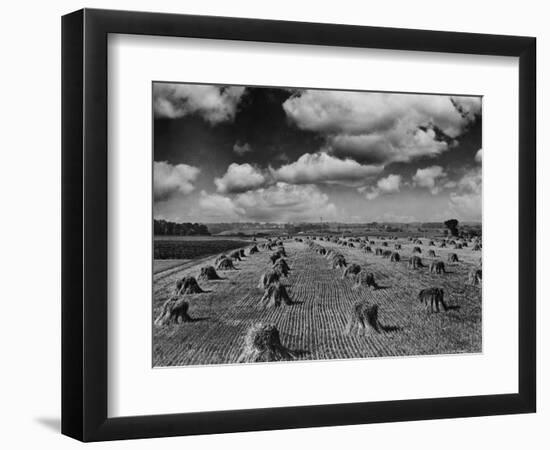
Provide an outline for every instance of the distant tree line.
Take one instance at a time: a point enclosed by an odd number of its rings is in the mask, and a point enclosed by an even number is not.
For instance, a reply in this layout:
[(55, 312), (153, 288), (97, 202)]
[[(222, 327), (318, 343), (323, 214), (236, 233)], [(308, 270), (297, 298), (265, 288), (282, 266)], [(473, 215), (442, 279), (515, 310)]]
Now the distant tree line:
[(326, 223), (303, 223), (299, 224), (285, 224), (284, 228), (287, 232), (291, 233), (295, 233), (311, 231), (329, 229), (329, 225)]
[(445, 225), (440, 222), (424, 222), (426, 223), (421, 223), (420, 226), (423, 229), (434, 229), (432, 228), (440, 229)]
[(210, 235), (207, 225), (196, 223), (179, 223), (171, 222), (164, 220), (154, 220), (154, 235), (170, 235), (179, 236), (202, 235)]

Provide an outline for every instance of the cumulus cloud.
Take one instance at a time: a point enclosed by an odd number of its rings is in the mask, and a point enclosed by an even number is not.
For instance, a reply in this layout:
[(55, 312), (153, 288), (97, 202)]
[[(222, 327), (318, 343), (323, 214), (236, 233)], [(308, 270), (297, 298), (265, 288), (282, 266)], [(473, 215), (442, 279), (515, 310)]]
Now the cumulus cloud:
[(474, 158), (476, 162), (482, 163), (482, 149), (479, 149), (476, 153)]
[(402, 177), (399, 175), (391, 174), (386, 177), (379, 179), (376, 186), (370, 188), (364, 187), (358, 189), (359, 192), (364, 193), (367, 199), (372, 200), (378, 197), (379, 195), (395, 193), (399, 192), (402, 180)]
[(477, 221), (481, 220), (481, 213), (482, 209), (481, 200), (481, 196), (477, 194), (467, 193), (460, 194), (458, 193), (453, 193), (450, 195), (449, 206), (450, 210), (455, 216), (460, 217), (464, 220), (470, 220)]
[(177, 118), (193, 114), (197, 114), (213, 125), (234, 119), (238, 105), (245, 91), (245, 87), (231, 86), (197, 85), (185, 84), (156, 83), (153, 86), (153, 105), (155, 117), (160, 118)]
[(362, 163), (376, 163), (409, 162), (418, 157), (434, 157), (451, 148), (448, 143), (437, 139), (436, 132), (430, 128), (424, 128), (409, 129), (402, 123), (383, 133), (376, 132), (371, 134), (349, 135), (341, 134), (329, 138), (330, 151), (333, 155), (341, 157), (350, 157)]
[(450, 193), (449, 207), (450, 211), (458, 217), (460, 217), (464, 220), (481, 220), (482, 210), (482, 180), (481, 169), (478, 167), (467, 172), (457, 183), (457, 191)]
[(450, 181), (446, 181), (443, 185), (444, 188), (451, 189), (456, 187), (458, 183), (456, 181), (448, 180)]
[(235, 202), (246, 210), (247, 217), (253, 220), (262, 221), (317, 221), (320, 215), (326, 218), (335, 218), (336, 207), (330, 202), (328, 196), (320, 191), (315, 185), (295, 185), (279, 182), (270, 187), (244, 193), (237, 196)]
[(219, 193), (226, 194), (242, 193), (264, 187), (268, 187), (278, 182), (288, 183), (297, 185), (308, 184), (337, 184), (349, 186), (356, 186), (362, 184), (371, 177), (379, 173), (384, 167), (375, 165), (363, 165), (351, 159), (343, 159), (337, 158), (324, 152), (305, 153), (296, 161), (283, 165), (277, 169), (270, 168), (263, 170), (248, 163), (241, 164), (232, 163), (222, 177), (215, 178), (214, 182)]
[(161, 162), (154, 162), (153, 167), (153, 187), (154, 201), (164, 201), (178, 194), (185, 195), (190, 193), (195, 189), (193, 184), (201, 170), (196, 167), (184, 164), (173, 165), (167, 162), (163, 161)]
[(475, 168), (468, 171), (458, 182), (458, 186), (461, 190), (470, 192), (481, 193), (482, 181), (481, 177), (482, 177), (481, 171), (479, 168)]
[(454, 105), (460, 113), (465, 119), (470, 121), (475, 120), (475, 117), (481, 114), (481, 97), (469, 97), (465, 96), (463, 97), (450, 97)]
[(237, 193), (259, 188), (266, 184), (267, 180), (266, 176), (257, 168), (247, 163), (242, 164), (232, 163), (228, 168), (226, 172), (222, 177), (213, 179), (219, 193)]
[(236, 195), (232, 197), (201, 192), (200, 205), (206, 214), (212, 216), (212, 214), (228, 218), (232, 220), (246, 220), (264, 222), (281, 222), (318, 221), (320, 216), (326, 219), (336, 219), (336, 207), (329, 200), (328, 196), (321, 192), (315, 185), (294, 185), (282, 182), (278, 182), (268, 187), (261, 188)]
[(428, 188), (433, 195), (437, 194), (441, 191), (441, 187), (436, 184), (437, 180), (446, 177), (446, 173), (441, 166), (432, 166), (422, 169), (417, 169), (416, 173), (413, 177), (413, 181), (415, 185), (421, 187)]
[(202, 209), (204, 214), (213, 219), (217, 219), (223, 221), (239, 220), (245, 213), (245, 211), (234, 203), (231, 198), (221, 195), (213, 193), (208, 195), (204, 190), (200, 192), (199, 205)]
[(326, 183), (331, 184), (351, 184), (355, 182), (363, 181), (367, 178), (380, 173), (383, 167), (378, 165), (363, 165), (351, 159), (340, 159), (323, 152), (305, 153), (297, 160), (289, 164), (284, 165), (277, 169), (271, 171), (274, 178), (279, 181), (296, 184)]
[(477, 97), (453, 97), (438, 95), (395, 94), (381, 93), (338, 91), (306, 90), (284, 101), (283, 107), (288, 116), (302, 129), (332, 133), (360, 134), (388, 130), (403, 122), (407, 122), (418, 125), (427, 125), (432, 124), (451, 137), (458, 136), (481, 109), (481, 99)]
[(247, 143), (242, 144), (238, 142), (236, 143), (235, 143), (233, 147), (233, 151), (240, 156), (242, 156), (247, 153), (252, 152), (252, 147)]
[(330, 151), (336, 156), (353, 158), (359, 162), (368, 163), (408, 162), (415, 158), (425, 156), (435, 156), (455, 146), (455, 138), (459, 137), (476, 118), (481, 111), (481, 99), (477, 97), (456, 97), (442, 96), (331, 91), (304, 90), (286, 100), (283, 107), (289, 119), (301, 129), (320, 132), (327, 137)]

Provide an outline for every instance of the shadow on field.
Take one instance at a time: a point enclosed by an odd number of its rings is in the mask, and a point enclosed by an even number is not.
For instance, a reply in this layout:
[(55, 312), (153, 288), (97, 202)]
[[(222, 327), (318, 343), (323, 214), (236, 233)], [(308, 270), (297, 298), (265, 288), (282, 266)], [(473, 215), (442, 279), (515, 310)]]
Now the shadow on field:
[(403, 328), (399, 326), (383, 325), (380, 324), (380, 328), (383, 332), (388, 333), (397, 332), (401, 330)]
[(460, 305), (447, 305), (446, 310), (449, 311), (453, 311), (458, 310), (460, 309)]
[(375, 291), (380, 290), (384, 290), (389, 289), (392, 287), (388, 285), (378, 285), (375, 289)]
[(187, 321), (187, 323), (195, 322), (199, 322), (206, 321), (210, 319), (210, 317), (191, 317), (190, 320)]
[(442, 310), (436, 311), (438, 310), (433, 311), (429, 310), (429, 307), (427, 306), (426, 305), (425, 309), (428, 314), (439, 314), (442, 312), (456, 311), (460, 310), (460, 305), (446, 305), (444, 306), (443, 306)]

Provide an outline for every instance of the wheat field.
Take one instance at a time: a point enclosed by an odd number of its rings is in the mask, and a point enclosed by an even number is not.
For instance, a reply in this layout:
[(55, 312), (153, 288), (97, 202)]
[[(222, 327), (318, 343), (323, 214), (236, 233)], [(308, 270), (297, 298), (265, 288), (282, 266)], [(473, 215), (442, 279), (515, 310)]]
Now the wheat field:
[[(479, 264), (481, 252), (468, 247), (462, 249), (440, 248), (400, 239), (389, 241), (375, 240), (372, 254), (357, 246), (351, 247), (332, 242), (318, 241), (314, 244), (342, 253), (348, 264), (354, 263), (374, 275), (379, 289), (357, 287), (353, 279), (343, 277), (343, 269), (333, 269), (326, 257), (318, 254), (307, 240), (285, 240), (286, 259), (291, 269), (287, 277), (281, 279), (293, 303), (276, 307), (266, 307), (260, 300), (265, 290), (257, 286), (261, 276), (273, 266), (269, 256), (274, 253), (266, 248), (235, 262), (236, 270), (218, 271), (221, 280), (199, 281), (203, 293), (185, 295), (192, 321), (164, 326), (153, 326), (153, 366), (174, 366), (236, 363), (242, 350), (247, 330), (256, 323), (272, 323), (278, 328), (282, 345), (296, 352), (298, 359), (315, 360), (481, 352), (481, 319), (482, 313), (481, 288), (467, 283), (469, 269)], [(153, 320), (162, 311), (162, 305), (173, 295), (175, 283), (184, 276), (198, 276), (201, 267), (214, 264), (217, 254), (196, 264), (154, 276)], [(367, 335), (350, 335), (344, 332), (354, 304), (361, 299), (378, 305), (381, 332)], [(433, 313), (418, 301), (419, 290), (435, 286), (443, 288), (448, 311)], [(374, 254), (375, 248), (382, 247), (384, 242), (392, 251), (395, 243), (401, 244), (401, 259), (398, 263)], [(408, 261), (415, 247), (419, 247), (425, 267), (414, 269), (408, 268)], [(445, 261), (446, 274), (429, 273), (428, 266), (433, 259)], [(449, 253), (457, 253), (459, 262), (447, 262)], [(431, 248), (436, 252), (436, 258), (426, 256)]]

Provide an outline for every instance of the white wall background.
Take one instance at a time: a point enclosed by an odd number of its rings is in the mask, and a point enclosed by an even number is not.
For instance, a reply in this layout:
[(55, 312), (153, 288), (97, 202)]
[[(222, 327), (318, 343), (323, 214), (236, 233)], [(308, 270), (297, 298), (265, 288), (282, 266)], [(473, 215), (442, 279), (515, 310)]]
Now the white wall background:
[[(0, 328), (0, 357), (2, 361), (0, 380), (0, 444), (5, 448), (74, 448), (81, 444), (59, 434), (60, 400), (60, 15), (84, 7), (104, 8), (326, 22), (536, 36), (538, 40), (538, 114), (539, 186), (538, 209), (539, 220), (538, 277), (548, 271), (550, 265), (539, 256), (550, 250), (550, 238), (542, 233), (544, 225), (549, 226), (548, 207), (543, 207), (543, 200), (549, 197), (550, 181), (542, 179), (544, 167), (550, 170), (550, 155), (542, 151), (550, 136), (544, 126), (549, 105), (550, 35), (548, 24), (550, 9), (541, 1), (487, 2), (464, 0), (460, 3), (420, 0), (416, 1), (362, 2), (344, 0), (323, 3), (292, 0), (265, 2), (250, 0), (203, 0), (199, 2), (126, 0), (88, 1), (84, 3), (72, 1), (41, 2), (33, 1), (4, 3), (0, 20), (1, 45), (0, 96), (0, 176), (3, 219), (1, 223), (1, 284), (2, 318)], [(501, 449), (548, 448), (550, 437), (547, 429), (550, 418), (550, 391), (544, 381), (549, 379), (550, 361), (546, 345), (550, 336), (550, 328), (541, 329), (542, 320), (550, 311), (544, 300), (550, 287), (547, 280), (539, 281), (539, 395), (539, 412), (535, 415), (510, 416), (251, 433), (96, 444), (96, 447), (137, 448), (180, 448), (184, 446), (200, 449), (293, 448), (300, 446), (323, 448), (358, 446), (417, 449), (455, 449), (492, 447)]]

